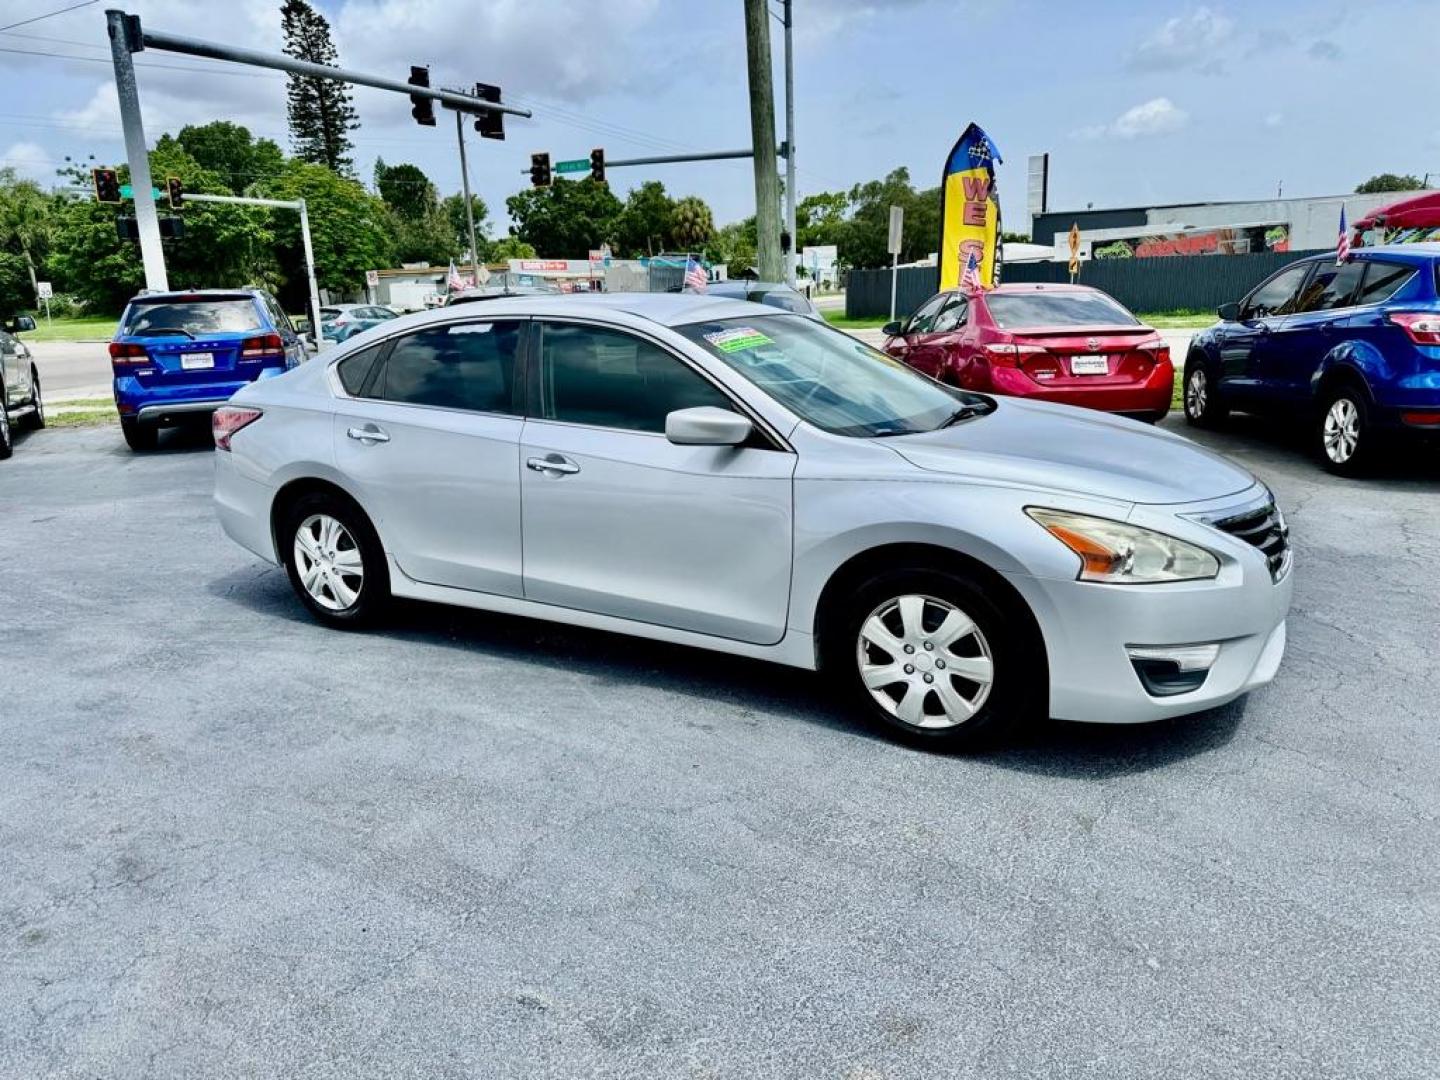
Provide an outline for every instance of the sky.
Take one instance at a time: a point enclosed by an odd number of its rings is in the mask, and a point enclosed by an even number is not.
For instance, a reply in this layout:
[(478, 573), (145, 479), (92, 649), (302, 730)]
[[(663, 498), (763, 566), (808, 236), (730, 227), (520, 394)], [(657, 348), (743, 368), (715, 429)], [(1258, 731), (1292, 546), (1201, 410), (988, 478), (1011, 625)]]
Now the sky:
[[(1236, 0), (1198, 4), (1169, 0), (794, 0), (798, 194), (845, 189), (904, 165), (918, 186), (934, 186), (949, 148), (969, 121), (981, 123), (1005, 155), (997, 179), (1007, 229), (1026, 230), (1026, 156), (1049, 151), (1051, 210), (1210, 200), (1341, 193), (1380, 171), (1440, 176), (1440, 122), (1435, 113), (1434, 41), (1440, 40), (1438, 0)], [(411, 64), (429, 64), (434, 86), (498, 83), (507, 102), (533, 109), (533, 120), (508, 117), (506, 142), (468, 140), (472, 184), (503, 233), (505, 197), (522, 188), (531, 152), (547, 149), (555, 160), (585, 157), (597, 145), (611, 158), (748, 147), (750, 140), (741, 0), (320, 0), (344, 66), (404, 80)], [(49, 184), (65, 157), (112, 165), (124, 160), (102, 2), (12, 26), (72, 5), (78, 0), (0, 0), (0, 120), (0, 162)], [(147, 141), (187, 124), (229, 119), (287, 146), (283, 74), (148, 50), (136, 58)], [(353, 133), (359, 177), (369, 182), (376, 157), (419, 164), (446, 195), (461, 185), (454, 129), (446, 111), (435, 129), (415, 125), (405, 96), (357, 87), (360, 129)], [(111, 0), (156, 29), (278, 53), (282, 44), (278, 0)], [(754, 213), (751, 163), (736, 161), (613, 169), (608, 180), (618, 195), (648, 179), (662, 180), (672, 195), (699, 194), (722, 224)], [(772, 22), (778, 136), (783, 139), (783, 56), (779, 22)]]

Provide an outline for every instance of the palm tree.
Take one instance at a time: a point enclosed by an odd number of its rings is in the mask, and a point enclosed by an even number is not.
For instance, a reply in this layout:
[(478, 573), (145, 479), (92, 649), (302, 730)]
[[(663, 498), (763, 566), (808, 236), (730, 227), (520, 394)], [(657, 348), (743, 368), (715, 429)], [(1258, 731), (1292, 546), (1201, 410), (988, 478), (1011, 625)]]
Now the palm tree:
[(0, 245), (13, 245), (18, 247), (26, 263), (33, 291), (38, 295), (38, 283), (35, 259), (36, 254), (44, 250), (52, 229), (51, 208), (50, 202), (35, 181), (18, 179), (13, 168), (2, 168), (0, 172)]
[(676, 249), (684, 251), (698, 251), (713, 237), (715, 230), (711, 210), (703, 200), (694, 196), (687, 196), (676, 201), (671, 214), (671, 235)]

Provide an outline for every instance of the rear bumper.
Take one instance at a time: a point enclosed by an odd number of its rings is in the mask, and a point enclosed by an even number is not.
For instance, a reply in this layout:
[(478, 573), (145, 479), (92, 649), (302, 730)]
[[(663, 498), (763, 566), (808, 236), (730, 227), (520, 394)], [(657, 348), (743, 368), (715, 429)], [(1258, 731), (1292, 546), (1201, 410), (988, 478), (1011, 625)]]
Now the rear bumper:
[(216, 450), (215, 455), (215, 478), (214, 501), (218, 519), (225, 534), (237, 543), (268, 562), (275, 563), (279, 561), (270, 527), (270, 508), (275, 494), (270, 488), (246, 476), (236, 465), (232, 453)]
[(1088, 385), (1072, 382), (1057, 386), (1035, 380), (1022, 370), (991, 366), (991, 389), (995, 393), (1117, 413), (1152, 414), (1168, 412), (1174, 391), (1174, 368), (1168, 363), (1155, 366), (1143, 382), (1120, 385)]
[(113, 381), (113, 393), (121, 417), (133, 417), (140, 423), (157, 426), (182, 422), (196, 414), (210, 413), (225, 404), (234, 393), (253, 382), (283, 374), (286, 368), (269, 366), (256, 369), (252, 378), (174, 385), (144, 385), (134, 376), (116, 376)]

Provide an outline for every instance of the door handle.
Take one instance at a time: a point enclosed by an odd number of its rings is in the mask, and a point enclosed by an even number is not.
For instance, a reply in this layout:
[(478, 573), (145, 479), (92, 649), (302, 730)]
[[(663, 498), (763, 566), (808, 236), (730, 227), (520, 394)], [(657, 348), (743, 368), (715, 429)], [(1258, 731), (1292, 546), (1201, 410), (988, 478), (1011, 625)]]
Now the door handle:
[(580, 466), (558, 454), (552, 453), (543, 458), (537, 457), (532, 457), (527, 460), (527, 467), (535, 471), (549, 474), (566, 475), (574, 474), (580, 472)]
[(362, 427), (350, 427), (347, 431), (347, 436), (351, 439), (366, 443), (386, 443), (390, 441), (390, 436), (385, 432), (374, 426)]

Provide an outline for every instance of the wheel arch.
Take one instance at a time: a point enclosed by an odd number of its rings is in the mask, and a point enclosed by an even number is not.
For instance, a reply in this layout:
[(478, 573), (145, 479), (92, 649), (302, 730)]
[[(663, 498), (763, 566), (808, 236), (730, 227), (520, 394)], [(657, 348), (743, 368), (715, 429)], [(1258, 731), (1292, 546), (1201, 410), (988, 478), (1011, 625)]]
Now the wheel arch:
[(298, 499), (310, 494), (325, 494), (342, 500), (350, 505), (363, 516), (378, 537), (379, 530), (373, 517), (354, 494), (332, 480), (316, 476), (302, 476), (290, 480), (277, 489), (271, 501), (269, 526), (272, 544), (277, 555), (283, 561), (284, 549), (281, 545), (280, 532), (284, 514)]
[(1357, 351), (1347, 346), (1341, 346), (1345, 351), (1339, 354), (1331, 353), (1324, 358), (1312, 377), (1312, 394), (1317, 405), (1322, 402), (1327, 393), (1340, 386), (1347, 386), (1359, 390), (1365, 397), (1367, 404), (1376, 404), (1370, 380), (1358, 360)]

